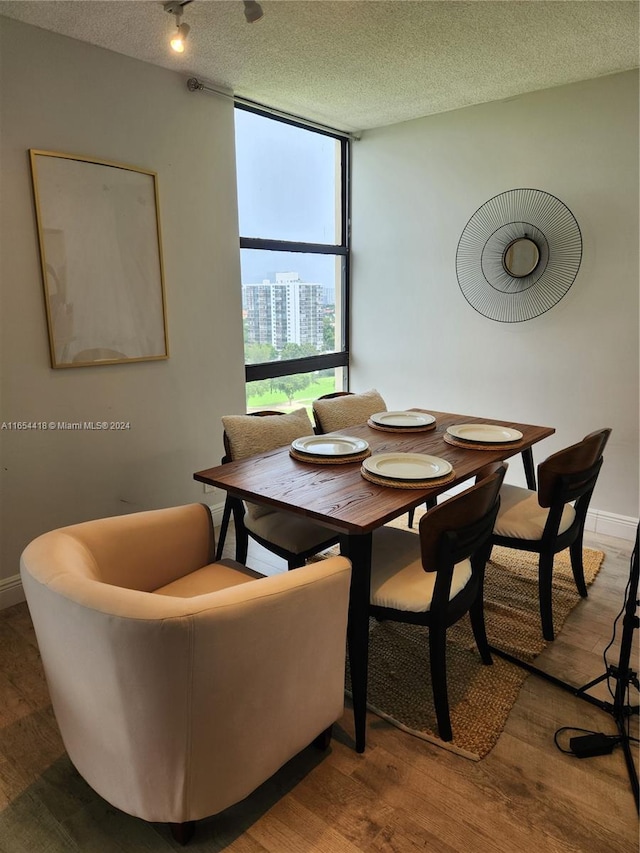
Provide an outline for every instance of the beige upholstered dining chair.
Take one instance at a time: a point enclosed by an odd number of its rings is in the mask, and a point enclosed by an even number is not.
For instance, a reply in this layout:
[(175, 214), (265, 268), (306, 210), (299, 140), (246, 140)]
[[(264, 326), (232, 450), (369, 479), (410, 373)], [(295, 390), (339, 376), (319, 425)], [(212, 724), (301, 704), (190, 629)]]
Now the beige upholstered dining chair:
[(573, 575), (579, 594), (583, 597), (587, 596), (583, 564), (583, 537), (587, 511), (603, 461), (603, 452), (612, 431), (609, 427), (588, 434), (583, 440), (552, 455), (538, 466), (538, 492), (507, 484), (503, 485), (501, 492), (501, 505), (492, 537), (494, 543), (505, 547), (539, 553), (538, 570), (539, 602), (543, 635), (546, 640), (554, 640), (552, 608), (552, 585), (554, 558), (556, 553), (569, 548)]
[(387, 410), (386, 403), (378, 391), (373, 389), (360, 394), (349, 392), (335, 392), (316, 399), (312, 405), (316, 434), (323, 434), (366, 423), (370, 415)]
[(484, 623), (483, 590), (485, 565), (491, 548), (491, 535), (499, 505), (499, 492), (506, 468), (503, 464), (480, 482), (431, 509), (419, 521), (419, 535), (391, 527), (384, 527), (374, 532), (369, 613), (379, 620), (388, 620), (428, 626), (431, 679), (439, 737), (447, 742), (452, 739), (447, 683), (446, 654), (446, 629), (469, 612), (475, 641), (484, 664), (492, 664)]
[(21, 560), (22, 579), (39, 646), (55, 715), (70, 759), (87, 783), (110, 804), (142, 820), (169, 823), (175, 838), (186, 843), (196, 820), (216, 814), (243, 799), (310, 742), (328, 747), (331, 725), (343, 711), (345, 643), (351, 563), (341, 556), (321, 560), (303, 570), (266, 577), (232, 561), (212, 562), (214, 541), (210, 510), (197, 504), (86, 522), (46, 533), (27, 545)]
[[(280, 557), (286, 560), (289, 570), (304, 565), (307, 559), (340, 541), (338, 535), (309, 519), (259, 504), (247, 502), (228, 496), (226, 500), (217, 558), (221, 556), (229, 515), (233, 514), (236, 539), (236, 561), (246, 563), (249, 537)], [(313, 427), (305, 409), (300, 409), (291, 413), (261, 412), (248, 415), (223, 416), (225, 456), (222, 463), (245, 459), (258, 454), (289, 445), (294, 439), (313, 435)]]

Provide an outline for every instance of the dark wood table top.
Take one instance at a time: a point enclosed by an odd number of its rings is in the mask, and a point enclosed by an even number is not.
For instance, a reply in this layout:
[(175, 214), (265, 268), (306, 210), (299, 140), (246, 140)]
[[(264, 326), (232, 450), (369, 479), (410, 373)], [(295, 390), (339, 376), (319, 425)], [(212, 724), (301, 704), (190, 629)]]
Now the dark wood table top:
[[(367, 533), (425, 501), (472, 477), (486, 464), (514, 456), (554, 433), (554, 428), (428, 410), (436, 417), (436, 429), (428, 432), (397, 433), (383, 432), (362, 424), (339, 432), (368, 440), (372, 454), (386, 452), (408, 452), (428, 454), (448, 460), (454, 467), (454, 479), (430, 489), (399, 489), (380, 486), (365, 480), (360, 473), (361, 463), (331, 465), (300, 462), (290, 457), (288, 446), (247, 459), (203, 470), (194, 474), (194, 479), (223, 489), (236, 496), (300, 514), (314, 519), (337, 531), (358, 534)], [(523, 432), (523, 439), (514, 447), (506, 448), (500, 445), (490, 450), (469, 450), (445, 443), (443, 435), (449, 425), (465, 423), (490, 423), (515, 428)]]

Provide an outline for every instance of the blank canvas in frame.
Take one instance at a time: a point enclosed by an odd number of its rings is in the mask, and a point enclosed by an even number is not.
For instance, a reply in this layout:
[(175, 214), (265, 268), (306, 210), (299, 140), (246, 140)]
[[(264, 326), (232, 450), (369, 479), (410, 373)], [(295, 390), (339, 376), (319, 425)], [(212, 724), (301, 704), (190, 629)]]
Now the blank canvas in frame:
[(30, 154), (47, 316), (52, 367), (56, 368), (163, 359), (168, 358), (164, 289), (156, 174), (142, 169), (70, 155), (31, 149)]

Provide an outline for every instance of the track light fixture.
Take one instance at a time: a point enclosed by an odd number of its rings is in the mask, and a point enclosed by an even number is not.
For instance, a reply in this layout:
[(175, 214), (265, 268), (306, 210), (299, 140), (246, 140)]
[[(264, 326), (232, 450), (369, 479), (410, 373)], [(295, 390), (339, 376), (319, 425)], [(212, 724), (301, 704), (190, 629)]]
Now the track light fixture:
[[(189, 24), (181, 23), (181, 19), (183, 12), (183, 6), (188, 4), (177, 0), (173, 0), (164, 4), (164, 10), (170, 14), (175, 15), (176, 21), (176, 29), (170, 41), (170, 45), (173, 50), (178, 53), (183, 53), (185, 49), (185, 42), (190, 30)], [(186, 1), (191, 3), (191, 0)]]
[(247, 22), (252, 23), (256, 22), (263, 18), (264, 14), (263, 10), (259, 3), (254, 0), (244, 0), (244, 15)]
[[(170, 0), (163, 3), (164, 10), (170, 14), (175, 16), (176, 22), (176, 29), (171, 38), (170, 43), (172, 50), (178, 53), (183, 53), (185, 49), (185, 42), (190, 31), (190, 26), (185, 23), (180, 23), (185, 6), (194, 1), (192, 0)], [(243, 0), (245, 20), (249, 23), (255, 23), (263, 18), (264, 12), (260, 4), (254, 0)]]

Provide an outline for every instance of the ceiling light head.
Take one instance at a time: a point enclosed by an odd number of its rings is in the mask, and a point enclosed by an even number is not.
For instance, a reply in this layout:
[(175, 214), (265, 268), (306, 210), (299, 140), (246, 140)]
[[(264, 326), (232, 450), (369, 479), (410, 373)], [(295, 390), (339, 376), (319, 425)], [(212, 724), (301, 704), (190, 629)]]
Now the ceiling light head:
[(179, 2), (179, 0), (171, 0), (171, 2), (164, 3), (163, 7), (165, 11), (175, 16), (176, 20), (176, 30), (172, 36), (170, 41), (170, 45), (173, 50), (178, 53), (183, 53), (185, 49), (185, 42), (191, 27), (187, 24), (181, 23), (181, 19), (183, 12), (183, 8), (190, 0)]
[(183, 24), (178, 25), (177, 29), (170, 41), (170, 45), (173, 50), (178, 53), (183, 53), (185, 49), (185, 42), (191, 27), (187, 24), (183, 23)]
[(264, 15), (263, 9), (256, 0), (244, 0), (244, 15), (247, 22), (252, 23), (256, 22), (262, 19)]

